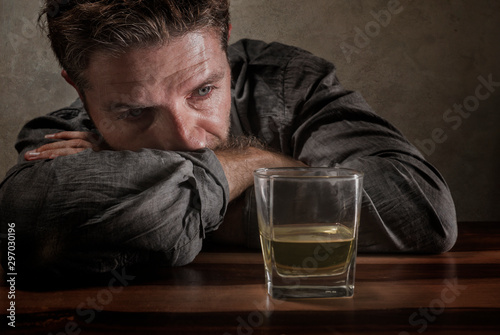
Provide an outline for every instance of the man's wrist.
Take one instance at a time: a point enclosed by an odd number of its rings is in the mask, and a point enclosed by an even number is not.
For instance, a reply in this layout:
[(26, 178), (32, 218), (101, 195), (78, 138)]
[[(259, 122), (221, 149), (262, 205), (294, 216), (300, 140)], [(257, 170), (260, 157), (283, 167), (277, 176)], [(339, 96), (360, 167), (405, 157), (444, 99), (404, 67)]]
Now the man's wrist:
[(253, 185), (253, 171), (259, 168), (268, 167), (295, 167), (307, 166), (303, 163), (285, 155), (267, 150), (263, 144), (255, 138), (249, 137), (232, 138), (229, 142), (214, 151), (222, 166), (229, 184), (230, 194), (230, 201), (237, 197), (249, 187)]

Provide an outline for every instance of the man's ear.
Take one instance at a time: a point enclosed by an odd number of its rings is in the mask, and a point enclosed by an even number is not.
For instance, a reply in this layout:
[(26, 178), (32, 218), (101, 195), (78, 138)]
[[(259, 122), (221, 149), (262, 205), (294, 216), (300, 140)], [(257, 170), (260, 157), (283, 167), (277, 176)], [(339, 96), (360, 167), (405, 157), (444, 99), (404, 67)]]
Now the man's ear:
[(67, 83), (71, 85), (77, 92), (81, 100), (84, 101), (83, 95), (82, 93), (73, 81), (69, 76), (66, 71), (66, 70), (63, 69), (61, 72), (61, 76), (65, 79)]
[(228, 39), (227, 40), (229, 41), (231, 33), (232, 27), (232, 25), (233, 24), (229, 23), (228, 32)]

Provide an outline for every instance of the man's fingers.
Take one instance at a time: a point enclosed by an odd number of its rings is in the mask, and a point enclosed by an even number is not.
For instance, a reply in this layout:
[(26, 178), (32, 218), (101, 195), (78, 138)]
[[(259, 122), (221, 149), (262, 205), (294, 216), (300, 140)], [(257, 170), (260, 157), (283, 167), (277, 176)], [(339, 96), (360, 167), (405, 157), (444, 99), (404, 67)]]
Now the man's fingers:
[(94, 149), (93, 143), (96, 141), (95, 135), (89, 132), (73, 131), (64, 131), (58, 133), (45, 135), (45, 138), (59, 140), (57, 141), (43, 145), (33, 150), (26, 152), (24, 156), (26, 160), (30, 160), (51, 159), (56, 157), (69, 155), (77, 153), (89, 148), (96, 150), (98, 150), (97, 145)]
[(62, 148), (39, 151), (34, 150), (26, 152), (24, 156), (26, 160), (30, 161), (34, 160), (51, 159), (62, 156), (66, 156), (78, 153), (87, 149), (88, 148), (79, 147), (77, 148)]
[(68, 139), (70, 140), (60, 141), (54, 142), (46, 144), (32, 151), (40, 152), (50, 150), (66, 148), (92, 148), (92, 144), (89, 142), (85, 140), (81, 139)]
[[(101, 150), (102, 138), (98, 135), (94, 133), (90, 132), (78, 131), (64, 131), (56, 133), (45, 135), (45, 138), (49, 139), (69, 141), (72, 140), (81, 140), (90, 143), (93, 150), (97, 151)], [(87, 145), (76, 145), (72, 144), (72, 147), (87, 147)]]
[(56, 157), (69, 155), (77, 153), (89, 148), (92, 148), (92, 144), (86, 140), (80, 139), (69, 139), (46, 144), (36, 149), (26, 152), (24, 156), (26, 160), (30, 160), (51, 159)]
[(65, 140), (78, 139), (82, 139), (91, 142), (96, 140), (96, 136), (92, 133), (91, 132), (75, 131), (64, 131), (56, 133), (45, 135), (45, 138), (52, 139), (61, 139)]

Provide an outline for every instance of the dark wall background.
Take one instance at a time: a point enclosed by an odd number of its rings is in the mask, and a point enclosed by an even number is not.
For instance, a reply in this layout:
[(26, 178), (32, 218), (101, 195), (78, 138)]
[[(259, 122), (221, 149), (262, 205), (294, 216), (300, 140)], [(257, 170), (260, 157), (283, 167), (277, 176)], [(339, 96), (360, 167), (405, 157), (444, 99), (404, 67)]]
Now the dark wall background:
[[(443, 174), (453, 193), (457, 208), (458, 219), (462, 221), (500, 221), (499, 191), (500, 151), (500, 1), (449, 0), (422, 1), (396, 0), (232, 0), (233, 41), (245, 37), (292, 44), (308, 50), (335, 63), (342, 83), (347, 88), (360, 91), (376, 111), (397, 126)], [(0, 43), (2, 56), (0, 60), (0, 173), (1, 177), (15, 163), (16, 155), (13, 145), (19, 129), (29, 119), (67, 105), (77, 96), (59, 75), (60, 70), (52, 55), (45, 39), (35, 27), (40, 1), (1, 0), (0, 4), (1, 26)]]

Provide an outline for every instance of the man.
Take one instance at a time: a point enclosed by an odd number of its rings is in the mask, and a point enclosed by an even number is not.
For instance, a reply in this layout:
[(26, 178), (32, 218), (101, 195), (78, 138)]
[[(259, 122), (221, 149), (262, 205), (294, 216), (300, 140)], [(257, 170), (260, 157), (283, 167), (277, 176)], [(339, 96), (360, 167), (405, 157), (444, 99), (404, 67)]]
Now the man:
[(252, 170), (261, 167), (296, 166), (338, 166), (357, 169), (366, 173), (359, 242), (360, 252), (444, 252), (453, 246), (457, 234), (453, 201), (443, 178), (400, 133), (386, 121), (374, 114), (359, 94), (343, 89), (336, 78), (333, 65), (302, 50), (278, 44), (244, 40), (227, 47), (230, 30), (228, 0), (193, 1), (155, 0), (131, 1), (65, 1), (48, 1), (43, 12), (47, 19), (52, 48), (61, 65), (63, 78), (75, 88), (80, 98), (71, 106), (28, 122), (21, 131), (16, 147), (20, 154), (18, 164), (9, 171), (0, 188), (1, 224), (4, 231), (9, 222), (15, 222), (19, 268), (26, 273), (44, 272), (47, 276), (105, 273), (117, 268), (141, 264), (174, 266), (190, 263), (201, 249), (203, 240), (209, 233), (237, 244), (257, 245), (258, 236), (252, 190)]

